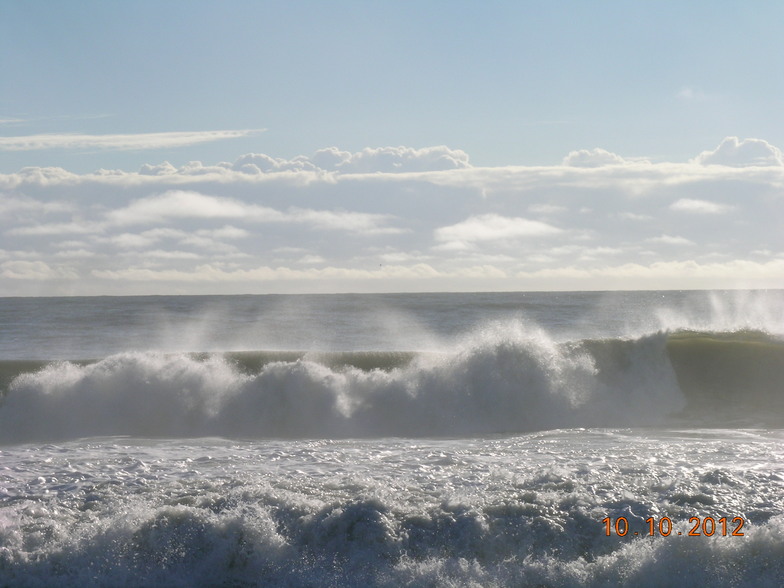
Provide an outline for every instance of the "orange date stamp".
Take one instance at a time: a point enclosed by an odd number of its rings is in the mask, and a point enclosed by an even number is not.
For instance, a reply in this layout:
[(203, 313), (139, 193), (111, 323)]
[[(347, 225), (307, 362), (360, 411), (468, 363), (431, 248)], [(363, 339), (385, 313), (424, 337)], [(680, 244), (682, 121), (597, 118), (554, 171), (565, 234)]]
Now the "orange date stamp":
[(730, 519), (726, 517), (715, 518), (710, 516), (689, 518), (690, 529), (686, 532), (675, 530), (671, 519), (665, 516), (660, 518), (649, 517), (645, 521), (645, 525), (641, 530), (635, 531), (631, 530), (627, 517), (620, 516), (616, 518), (606, 517), (601, 521), (605, 526), (605, 532), (606, 536), (616, 535), (621, 537), (629, 535), (634, 536), (646, 536), (651, 537), (659, 535), (665, 537), (673, 535), (678, 536), (745, 536), (742, 530), (746, 522), (744, 518), (738, 516)]

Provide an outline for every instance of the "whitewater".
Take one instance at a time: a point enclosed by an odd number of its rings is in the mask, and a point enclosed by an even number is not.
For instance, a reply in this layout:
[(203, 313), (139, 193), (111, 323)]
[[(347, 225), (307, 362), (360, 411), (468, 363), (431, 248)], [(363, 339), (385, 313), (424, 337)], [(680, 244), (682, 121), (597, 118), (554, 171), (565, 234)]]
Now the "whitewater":
[(713, 291), (705, 292), (504, 293), (46, 298), (0, 298), (0, 586), (784, 586), (784, 293), (780, 291)]

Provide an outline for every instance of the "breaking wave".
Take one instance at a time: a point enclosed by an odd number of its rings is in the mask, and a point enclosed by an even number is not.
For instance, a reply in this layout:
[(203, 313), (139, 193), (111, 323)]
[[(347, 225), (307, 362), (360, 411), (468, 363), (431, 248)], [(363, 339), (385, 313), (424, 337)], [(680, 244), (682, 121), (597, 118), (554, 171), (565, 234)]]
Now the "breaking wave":
[(340, 352), (333, 353), (259, 352), (194, 354), (120, 353), (95, 362), (1, 362), (0, 373), (5, 393), (0, 403), (0, 443), (49, 441), (111, 435), (163, 438), (217, 436), (237, 438), (286, 438), (424, 436), (459, 437), (578, 427), (628, 427), (688, 423), (703, 426), (781, 426), (784, 422), (784, 342), (761, 332), (664, 332), (638, 337), (556, 343), (543, 334), (526, 332), (520, 323), (485, 328), (448, 353)]

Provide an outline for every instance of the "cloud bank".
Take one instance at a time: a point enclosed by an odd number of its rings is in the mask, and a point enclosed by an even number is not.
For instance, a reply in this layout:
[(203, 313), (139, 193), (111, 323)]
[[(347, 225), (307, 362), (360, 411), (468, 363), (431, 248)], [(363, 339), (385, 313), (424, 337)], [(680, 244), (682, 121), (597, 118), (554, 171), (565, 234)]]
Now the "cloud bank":
[(685, 163), (631, 159), (599, 149), (570, 152), (558, 166), (473, 167), (466, 152), (444, 146), (370, 148), (352, 153), (333, 147), (290, 159), (251, 152), (231, 162), (193, 162), (177, 167), (165, 162), (144, 164), (138, 171), (103, 170), (81, 175), (59, 168), (31, 167), (0, 176), (0, 295), (175, 293), (237, 293), (347, 291), (588, 289), (784, 287), (784, 167), (779, 149), (762, 140), (729, 138)]

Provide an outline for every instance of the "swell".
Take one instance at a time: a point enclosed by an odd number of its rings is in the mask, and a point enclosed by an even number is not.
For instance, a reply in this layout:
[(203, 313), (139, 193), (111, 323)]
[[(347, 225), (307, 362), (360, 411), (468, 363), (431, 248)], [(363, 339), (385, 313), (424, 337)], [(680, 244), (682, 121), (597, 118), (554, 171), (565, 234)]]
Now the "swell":
[(784, 343), (759, 332), (712, 333), (700, 332), (659, 333), (633, 339), (589, 340), (557, 344), (541, 333), (527, 333), (508, 327), (483, 331), (450, 352), (425, 354), (376, 352), (305, 353), (295, 352), (244, 352), (200, 354), (127, 353), (95, 361), (69, 362), (0, 362), (0, 372), (7, 391), (0, 405), (0, 442), (52, 441), (93, 436), (188, 437), (210, 436), (264, 438), (475, 436), (572, 427), (705, 426), (784, 426)]

